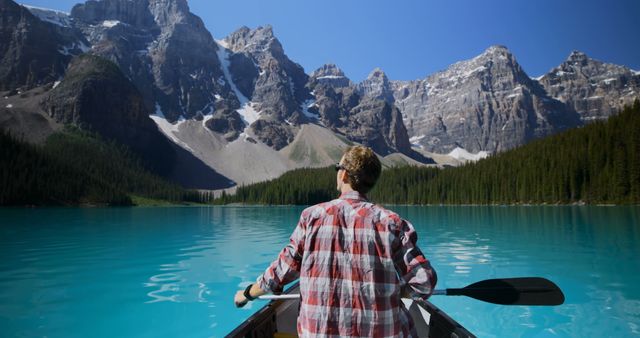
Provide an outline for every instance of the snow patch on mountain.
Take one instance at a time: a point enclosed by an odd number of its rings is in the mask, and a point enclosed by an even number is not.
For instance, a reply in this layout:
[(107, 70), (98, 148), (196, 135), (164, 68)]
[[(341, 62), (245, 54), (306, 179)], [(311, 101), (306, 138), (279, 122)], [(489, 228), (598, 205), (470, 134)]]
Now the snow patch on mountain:
[(182, 142), (176, 135), (179, 130), (180, 126), (186, 121), (182, 115), (175, 124), (170, 123), (166, 118), (161, 109), (160, 105), (156, 103), (156, 113), (149, 116), (156, 124), (161, 132), (167, 136), (171, 140), (176, 144), (193, 153), (193, 149), (189, 147), (186, 143)]
[(464, 161), (477, 161), (481, 159), (487, 158), (489, 155), (489, 153), (485, 151), (481, 151), (476, 154), (469, 153), (468, 151), (462, 148), (458, 147), (452, 151), (447, 155), (449, 156), (456, 159)]
[(253, 107), (253, 103), (251, 102), (245, 102), (247, 103), (243, 104), (241, 108), (236, 111), (240, 114), (247, 127), (251, 125), (254, 122), (259, 119), (260, 115), (260, 113), (256, 111)]
[(316, 105), (316, 101), (315, 99), (311, 99), (306, 101), (302, 104), (302, 110), (304, 115), (309, 118), (313, 119), (318, 120), (320, 119), (319, 115), (310, 112), (309, 109), (310, 108), (314, 107)]
[(121, 24), (121, 22), (117, 20), (106, 20), (102, 22), (102, 26), (107, 28), (111, 28), (116, 26), (119, 24)]
[(413, 147), (422, 148), (424, 147), (420, 144), (420, 141), (426, 137), (426, 135), (421, 135), (419, 136), (414, 136), (409, 139), (410, 142)]
[(224, 46), (228, 45), (224, 41), (216, 40), (220, 48), (217, 51), (217, 56), (221, 63), (222, 69), (225, 79), (240, 102), (241, 108), (237, 110), (245, 123), (247, 128), (260, 117), (260, 113), (254, 109), (252, 104), (249, 100), (237, 87), (234, 82), (229, 69), (230, 65), (228, 49)]

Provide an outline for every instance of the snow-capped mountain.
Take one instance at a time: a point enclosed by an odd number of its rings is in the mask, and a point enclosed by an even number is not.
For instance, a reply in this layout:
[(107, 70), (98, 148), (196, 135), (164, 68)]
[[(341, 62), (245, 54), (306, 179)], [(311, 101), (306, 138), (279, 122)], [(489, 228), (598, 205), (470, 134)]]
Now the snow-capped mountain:
[(494, 152), (506, 150), (523, 144), (531, 140), (549, 135), (565, 129), (575, 127), (594, 119), (607, 118), (640, 97), (640, 77), (629, 68), (605, 63), (588, 58), (584, 53), (573, 52), (564, 63), (537, 79), (530, 79), (507, 48), (502, 46), (493, 46), (473, 59), (456, 63), (445, 70), (416, 81), (392, 81), (395, 105), (401, 110), (413, 145), (432, 152), (447, 153), (457, 148), (476, 153), (482, 151)]
[(439, 153), (448, 153), (459, 147), (475, 153), (481, 151), (497, 152), (515, 147), (536, 138), (542, 137), (577, 125), (579, 121), (577, 115), (560, 102), (548, 96), (542, 88), (525, 73), (507, 48), (502, 46), (492, 46), (480, 55), (470, 60), (459, 62), (442, 71), (432, 75), (423, 80), (404, 82), (393, 82), (395, 103), (402, 112), (413, 143), (428, 151)]
[[(593, 119), (608, 116), (638, 97), (639, 75), (624, 67), (605, 64), (575, 52), (567, 61), (538, 80), (529, 78), (506, 47), (494, 46), (475, 58), (457, 63), (445, 70), (416, 81), (392, 81), (378, 68), (360, 83), (353, 83), (337, 65), (325, 65), (308, 75), (301, 66), (289, 58), (271, 26), (254, 28), (242, 27), (223, 39), (215, 40), (200, 18), (190, 12), (187, 0), (111, 0), (89, 1), (76, 5), (69, 14), (19, 5), (10, 0), (0, 0), (0, 10), (6, 19), (0, 28), (0, 90), (9, 95), (18, 91), (36, 90), (32, 100), (42, 100), (35, 104), (24, 98), (25, 106), (0, 109), (2, 128), (27, 128), (16, 114), (41, 107), (41, 117), (63, 123), (82, 121), (107, 136), (135, 144), (137, 127), (149, 135), (142, 144), (152, 147), (152, 123), (178, 151), (172, 176), (193, 176), (193, 162), (210, 169), (216, 175), (202, 176), (220, 181), (215, 186), (262, 181), (301, 166), (324, 166), (338, 160), (342, 149), (353, 142), (372, 146), (380, 155), (393, 157), (392, 163), (430, 163), (430, 152), (442, 154), (457, 163), (481, 158), (489, 153), (509, 149)], [(78, 65), (96, 64), (73, 60), (84, 52), (111, 61), (132, 85), (127, 87), (116, 72), (103, 72), (93, 77), (81, 77), (89, 83), (77, 82)], [(95, 86), (111, 87), (108, 102), (92, 96), (101, 90)], [(112, 83), (119, 83), (128, 90), (118, 93)], [(80, 88), (82, 95), (70, 93), (70, 88)], [(106, 129), (121, 127), (128, 131), (111, 131)], [(101, 115), (91, 116), (92, 108)]]
[[(114, 0), (92, 1), (76, 5), (69, 14), (37, 8), (22, 7), (8, 0), (0, 0), (12, 5), (49, 30), (64, 28), (82, 37), (82, 49), (74, 50), (75, 55), (86, 52), (112, 61), (141, 94), (144, 110), (137, 106), (136, 112), (145, 111), (167, 139), (226, 177), (220, 186), (226, 186), (228, 182), (245, 183), (268, 179), (300, 166), (324, 166), (338, 160), (342, 149), (352, 141), (366, 141), (384, 155), (409, 149), (408, 142), (395, 144), (396, 135), (384, 131), (389, 128), (385, 123), (395, 123), (403, 132), (399, 139), (407, 137), (400, 118), (379, 120), (374, 125), (358, 125), (354, 117), (344, 117), (354, 122), (338, 129), (324, 126), (314, 106), (315, 99), (308, 86), (309, 78), (302, 67), (288, 58), (270, 26), (251, 29), (244, 27), (217, 42), (206, 29), (199, 18), (191, 13), (186, 0)], [(117, 111), (108, 107), (129, 107), (120, 103), (97, 108), (99, 118), (95, 119), (87, 102), (103, 102), (99, 100), (88, 100), (79, 110), (78, 94), (66, 104), (58, 89), (55, 95), (41, 94), (48, 102), (41, 105), (44, 113), (59, 123), (81, 123), (110, 137), (123, 133), (104, 130), (113, 123), (94, 124), (113, 114), (114, 121), (118, 121), (129, 109)], [(48, 83), (47, 90), (70, 87), (65, 79), (65, 69), (74, 54), (56, 44), (56, 48), (44, 51), (47, 56), (64, 57), (55, 77), (37, 76), (39, 83), (28, 83), (22, 80), (10, 85), (7, 89), (21, 88), (25, 90)], [(362, 105), (352, 112), (344, 111), (339, 113), (365, 116), (370, 111), (399, 115), (397, 108), (381, 101), (374, 105)], [(110, 95), (109, 100), (129, 100), (136, 95)], [(85, 88), (86, 84), (76, 83), (73, 88)], [(93, 93), (98, 91), (90, 85), (86, 92)], [(14, 69), (13, 63), (7, 62), (6, 69)], [(128, 143), (131, 147), (134, 137), (126, 137)], [(131, 126), (135, 129), (140, 121), (134, 120)], [(46, 37), (47, 33), (39, 32), (38, 36)], [(400, 160), (412, 162), (408, 157)]]

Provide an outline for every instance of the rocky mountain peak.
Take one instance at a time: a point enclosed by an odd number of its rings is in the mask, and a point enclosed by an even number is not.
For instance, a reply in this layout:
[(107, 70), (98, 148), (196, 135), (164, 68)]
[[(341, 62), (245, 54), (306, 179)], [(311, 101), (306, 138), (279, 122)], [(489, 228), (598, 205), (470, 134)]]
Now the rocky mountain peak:
[(507, 56), (511, 57), (513, 55), (510, 51), (506, 46), (502, 45), (493, 45), (486, 49), (481, 55), (488, 56)]
[(88, 1), (85, 3), (78, 4), (73, 7), (71, 13), (71, 17), (85, 23), (95, 25), (108, 20), (113, 20), (139, 27), (149, 27), (155, 25), (154, 16), (150, 13), (148, 1), (144, 0), (103, 0), (101, 1)]
[(640, 91), (640, 77), (627, 67), (606, 63), (588, 57), (585, 53), (578, 51), (573, 51), (565, 61), (540, 78), (540, 82), (549, 95), (565, 103), (580, 114), (581, 120), (586, 121), (605, 119), (621, 109), (625, 105), (632, 104)]
[(273, 30), (272, 26), (269, 25), (265, 26), (260, 26), (254, 29), (243, 26), (235, 31), (225, 38), (225, 40), (229, 46), (230, 49), (235, 52), (243, 51), (245, 49), (250, 49), (251, 45), (256, 44), (261, 45), (265, 45), (276, 39)]
[(368, 75), (368, 80), (378, 79), (380, 81), (388, 81), (388, 79), (386, 75), (383, 70), (377, 67)]
[(576, 50), (573, 50), (567, 59), (567, 62), (581, 62), (588, 61), (589, 59), (589, 57), (584, 53), (580, 51)]
[(339, 67), (334, 64), (326, 64), (317, 69), (312, 73), (312, 77), (319, 78), (317, 77), (332, 76), (337, 76), (344, 77), (345, 75), (344, 73)]
[(100, 1), (88, 1), (82, 4), (78, 4), (74, 6), (71, 12), (71, 16), (80, 20), (85, 23), (98, 24), (106, 20), (117, 21), (140, 28), (147, 28), (156, 25), (161, 27), (173, 25), (186, 19), (190, 16), (188, 4), (186, 0), (102, 0)]
[(513, 69), (521, 74), (523, 72), (515, 57), (507, 47), (500, 45), (495, 45), (488, 48), (481, 54), (475, 58), (474, 58), (469, 62), (479, 66), (483, 65), (490, 69), (495, 67), (502, 68), (506, 67), (507, 68)]
[(427, 150), (446, 154), (459, 146), (471, 152), (486, 151), (492, 152), (506, 150), (540, 136), (548, 134), (569, 126), (570, 122), (557, 117), (557, 113), (562, 113), (563, 109), (545, 95), (544, 91), (537, 87), (520, 66), (509, 50), (503, 46), (496, 45), (490, 47), (474, 58), (456, 63), (445, 70), (432, 75), (423, 80), (410, 83), (394, 83), (396, 103), (402, 111), (413, 143)]
[(454, 64), (444, 71), (434, 74), (429, 78), (440, 79), (446, 81), (462, 81), (466, 79), (481, 77), (485, 75), (497, 74), (506, 75), (510, 78), (520, 78), (524, 79), (526, 76), (513, 55), (506, 46), (495, 45), (488, 48), (481, 54), (471, 59), (458, 62)]
[(328, 85), (335, 88), (341, 88), (351, 86), (354, 84), (347, 78), (342, 70), (334, 64), (326, 64), (314, 71), (311, 75), (310, 81), (314, 82), (314, 81), (320, 84)]
[(377, 99), (381, 99), (389, 102), (393, 102), (393, 92), (388, 78), (382, 69), (376, 67), (369, 75), (365, 80), (358, 84), (358, 90), (360, 94), (366, 97)]
[(279, 59), (285, 57), (284, 50), (281, 44), (275, 36), (271, 25), (267, 25), (258, 27), (252, 30), (244, 26), (232, 33), (224, 39), (224, 41), (229, 49), (235, 53), (246, 53), (250, 55), (261, 62), (265, 61), (265, 56), (270, 56)]

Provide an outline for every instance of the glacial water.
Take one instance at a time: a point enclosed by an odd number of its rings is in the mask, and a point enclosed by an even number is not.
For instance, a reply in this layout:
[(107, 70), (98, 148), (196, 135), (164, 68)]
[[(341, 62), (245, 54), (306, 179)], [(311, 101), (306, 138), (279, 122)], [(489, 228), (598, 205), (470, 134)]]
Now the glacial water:
[[(258, 301), (243, 309), (236, 309), (232, 302), (233, 293), (255, 279), (286, 243), (303, 207), (228, 207), (0, 209), (0, 337), (222, 337), (266, 302)], [(463, 297), (435, 296), (430, 300), (480, 337), (640, 337), (640, 207), (534, 207), (391, 207), (413, 223), (419, 234), (419, 244), (439, 273), (438, 288), (459, 287), (484, 279), (504, 277), (541, 276), (555, 281), (566, 294), (565, 305), (554, 307), (498, 306)]]

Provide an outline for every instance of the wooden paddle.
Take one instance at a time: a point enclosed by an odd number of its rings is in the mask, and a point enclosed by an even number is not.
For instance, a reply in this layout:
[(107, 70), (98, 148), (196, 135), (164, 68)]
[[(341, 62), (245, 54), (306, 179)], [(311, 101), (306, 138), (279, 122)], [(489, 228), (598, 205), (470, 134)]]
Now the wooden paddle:
[[(539, 277), (521, 277), (516, 278), (488, 279), (471, 284), (463, 288), (450, 288), (442, 290), (434, 290), (433, 295), (464, 296), (495, 304), (506, 305), (560, 305), (564, 303), (565, 298), (563, 293), (557, 285), (551, 281), (547, 279)], [(294, 299), (299, 298), (299, 294), (286, 294), (284, 295), (267, 295), (258, 297), (261, 299)]]

